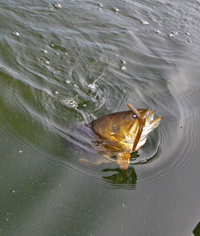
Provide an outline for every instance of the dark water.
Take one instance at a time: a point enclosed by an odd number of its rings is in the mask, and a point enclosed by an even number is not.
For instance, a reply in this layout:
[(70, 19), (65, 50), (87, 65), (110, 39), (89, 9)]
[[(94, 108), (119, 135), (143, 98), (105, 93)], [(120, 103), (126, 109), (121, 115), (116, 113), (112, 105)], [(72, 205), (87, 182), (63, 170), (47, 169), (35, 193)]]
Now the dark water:
[[(0, 136), (1, 143), (0, 154), (0, 235), (53, 235), (89, 235), (93, 236), (108, 235), (165, 235), (179, 235), (184, 236), (199, 235), (200, 206), (200, 127), (199, 123), (200, 111), (200, 87), (199, 54), (200, 20), (199, 15), (200, 5), (199, 1), (74, 1), (10, 1), (1, 1), (0, 10)], [(157, 116), (163, 116), (163, 122), (150, 136), (146, 144), (133, 159), (128, 171), (122, 171), (115, 162), (98, 165), (82, 164), (79, 159), (95, 159), (97, 154), (91, 149), (82, 149), (65, 134), (72, 123), (88, 123), (102, 115), (127, 109), (127, 102), (131, 103), (137, 108), (155, 108)]]

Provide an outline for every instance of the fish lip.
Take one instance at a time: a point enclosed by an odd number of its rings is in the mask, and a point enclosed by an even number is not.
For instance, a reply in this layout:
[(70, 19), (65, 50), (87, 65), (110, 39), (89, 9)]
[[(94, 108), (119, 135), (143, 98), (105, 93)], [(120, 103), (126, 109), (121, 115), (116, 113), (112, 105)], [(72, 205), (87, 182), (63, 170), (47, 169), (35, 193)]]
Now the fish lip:
[(145, 117), (144, 116), (145, 126), (150, 126), (155, 124), (157, 128), (156, 122), (157, 123), (159, 124), (162, 119), (162, 118), (161, 116), (156, 118), (154, 118), (155, 114), (155, 110), (153, 109), (149, 109)]

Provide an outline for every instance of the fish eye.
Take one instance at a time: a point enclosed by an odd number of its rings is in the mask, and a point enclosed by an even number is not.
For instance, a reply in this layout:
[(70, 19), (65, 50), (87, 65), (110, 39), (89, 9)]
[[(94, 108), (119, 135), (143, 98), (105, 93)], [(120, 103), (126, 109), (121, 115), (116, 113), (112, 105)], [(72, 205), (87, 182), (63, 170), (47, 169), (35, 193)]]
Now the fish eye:
[(134, 114), (133, 113), (132, 118), (136, 119), (134, 118), (136, 118), (138, 117)]

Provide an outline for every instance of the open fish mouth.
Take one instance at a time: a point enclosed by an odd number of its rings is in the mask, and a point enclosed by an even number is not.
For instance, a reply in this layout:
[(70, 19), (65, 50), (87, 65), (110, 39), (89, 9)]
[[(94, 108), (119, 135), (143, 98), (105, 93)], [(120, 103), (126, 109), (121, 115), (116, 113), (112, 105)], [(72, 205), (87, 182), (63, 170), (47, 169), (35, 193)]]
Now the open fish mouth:
[(149, 109), (146, 115), (145, 114), (144, 123), (144, 127), (148, 127), (152, 130), (154, 129), (159, 125), (162, 118), (163, 117), (156, 117), (158, 118), (154, 119), (155, 112), (154, 109)]

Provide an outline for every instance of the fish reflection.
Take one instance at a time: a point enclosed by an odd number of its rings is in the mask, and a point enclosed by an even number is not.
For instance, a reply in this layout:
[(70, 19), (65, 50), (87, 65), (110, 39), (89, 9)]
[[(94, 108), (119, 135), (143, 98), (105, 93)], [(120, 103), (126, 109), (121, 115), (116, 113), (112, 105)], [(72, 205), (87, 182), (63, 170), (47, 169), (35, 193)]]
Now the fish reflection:
[(199, 222), (193, 231), (194, 236), (200, 236), (200, 222)]
[(107, 180), (111, 181), (110, 182), (113, 186), (124, 187), (129, 187), (133, 189), (135, 189), (137, 181), (137, 175), (133, 167), (130, 167), (125, 170), (120, 168), (110, 169), (105, 169), (101, 171), (108, 173), (106, 172), (115, 172), (115, 173), (109, 176), (107, 176), (101, 177), (106, 180)]

